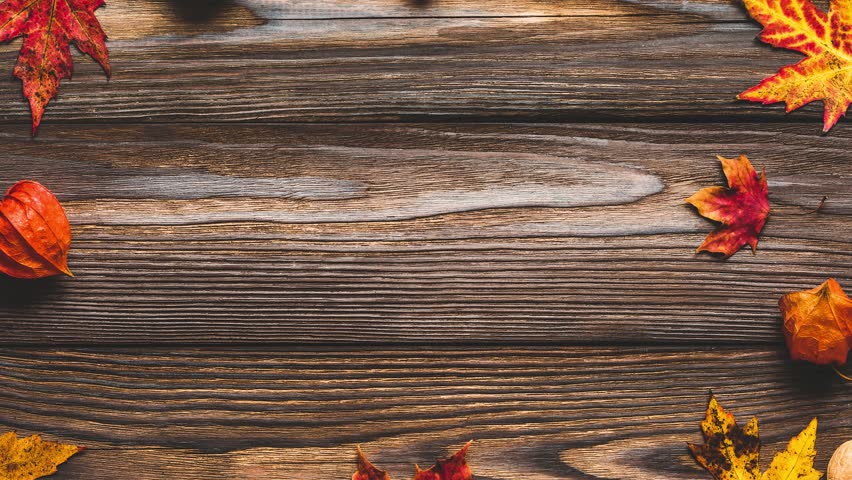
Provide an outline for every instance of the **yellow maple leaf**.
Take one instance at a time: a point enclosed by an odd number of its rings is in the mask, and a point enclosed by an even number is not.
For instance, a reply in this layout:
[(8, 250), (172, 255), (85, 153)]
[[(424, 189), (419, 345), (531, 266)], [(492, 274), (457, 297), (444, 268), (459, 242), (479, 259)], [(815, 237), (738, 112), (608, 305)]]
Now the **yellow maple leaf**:
[(817, 422), (815, 417), (799, 435), (792, 438), (785, 451), (776, 454), (769, 468), (761, 474), (759, 464), (760, 443), (757, 419), (753, 417), (744, 428), (738, 426), (733, 415), (722, 408), (715, 398), (711, 396), (705, 419), (701, 424), (703, 434), (705, 441), (705, 445), (687, 444), (697, 462), (707, 470), (718, 480), (819, 480), (823, 474), (813, 468)]
[(762, 480), (819, 480), (823, 474), (813, 468), (813, 462), (816, 454), (815, 445), (817, 425), (817, 421), (815, 417), (806, 428), (798, 435), (791, 439), (785, 451), (776, 454), (768, 470), (763, 473)]
[(776, 74), (766, 78), (757, 85), (740, 94), (737, 98), (764, 103), (785, 102), (788, 113), (815, 100), (822, 100), (824, 104), (824, 131), (828, 131), (846, 111), (852, 99), (852, 0), (831, 0), (829, 10), (825, 13), (810, 0), (743, 0), (750, 15), (765, 27), (759, 36), (761, 40), (776, 47), (799, 51), (807, 57), (795, 64), (782, 67)]
[(733, 415), (722, 408), (714, 397), (711, 397), (705, 419), (701, 424), (705, 445), (688, 444), (689, 448), (696, 460), (718, 480), (759, 480), (759, 455), (760, 443), (756, 418), (752, 418), (744, 428), (738, 426)]
[(24, 438), (18, 438), (15, 432), (8, 432), (0, 436), (0, 479), (7, 480), (34, 480), (57, 472), (57, 467), (75, 454), (83, 450), (85, 448), (76, 446), (47, 441), (43, 441), (39, 435), (34, 435)]

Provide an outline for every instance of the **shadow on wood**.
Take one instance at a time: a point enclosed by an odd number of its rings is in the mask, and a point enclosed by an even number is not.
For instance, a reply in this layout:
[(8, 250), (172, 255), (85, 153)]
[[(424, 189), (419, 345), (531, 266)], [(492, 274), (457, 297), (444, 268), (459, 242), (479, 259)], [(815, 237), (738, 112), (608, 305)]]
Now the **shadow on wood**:
[[(2, 275), (0, 275), (0, 305), (12, 307), (21, 306), (36, 307), (49, 297), (53, 297), (60, 292), (62, 288), (60, 277), (52, 277), (34, 280), (27, 280), (17, 279)], [(1, 321), (6, 319), (0, 318)]]
[(181, 20), (192, 23), (204, 23), (212, 20), (218, 17), (235, 4), (232, 0), (171, 0), (170, 3), (174, 12)]
[(798, 393), (811, 396), (823, 397), (846, 387), (837, 377), (835, 372), (828, 366), (816, 365), (801, 361), (791, 362), (790, 369), (791, 385), (796, 389)]

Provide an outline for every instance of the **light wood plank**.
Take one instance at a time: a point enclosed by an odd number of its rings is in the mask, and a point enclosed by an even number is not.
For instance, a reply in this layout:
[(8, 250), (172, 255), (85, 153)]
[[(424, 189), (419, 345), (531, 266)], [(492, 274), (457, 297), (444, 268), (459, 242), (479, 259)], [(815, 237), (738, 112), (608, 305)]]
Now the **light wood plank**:
[[(441, 341), (450, 329), (458, 342), (543, 342), (780, 343), (778, 298), (786, 292), (812, 287), (833, 276), (850, 289), (852, 266), (851, 134), (842, 130), (832, 137), (810, 136), (809, 127), (733, 124), (707, 126), (697, 133), (693, 124), (533, 125), (411, 125), (175, 126), (78, 126), (45, 133), (34, 142), (12, 125), (0, 130), (5, 142), (5, 168), (0, 171), (0, 184), (33, 177), (53, 188), (67, 207), (75, 237), (70, 264), (77, 277), (34, 282), (0, 281), (0, 322), (4, 343), (188, 343)], [(748, 153), (758, 168), (767, 168), (773, 212), (755, 256), (745, 250), (726, 261), (693, 251), (714, 225), (698, 216), (683, 200), (698, 189), (724, 182), (715, 154), (733, 155)], [(825, 194), (831, 196), (822, 211), (811, 213)]]

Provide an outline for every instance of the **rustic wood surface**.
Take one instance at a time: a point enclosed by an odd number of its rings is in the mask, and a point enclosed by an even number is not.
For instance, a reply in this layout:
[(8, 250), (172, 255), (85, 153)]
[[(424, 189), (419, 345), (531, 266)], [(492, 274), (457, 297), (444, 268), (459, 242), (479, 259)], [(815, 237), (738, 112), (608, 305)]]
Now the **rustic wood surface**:
[[(789, 291), (813, 287), (831, 276), (852, 290), (852, 124), (843, 119), (828, 135), (821, 135), (821, 104), (785, 116), (783, 107), (737, 102), (734, 95), (799, 57), (756, 42), (757, 27), (735, 0), (358, 0), (111, 0), (97, 13), (109, 35), (113, 78), (107, 81), (95, 63), (75, 53), (75, 80), (64, 82), (35, 140), (29, 136), (29, 115), (16, 78), (0, 85), (1, 186), (29, 177), (48, 185), (66, 205), (74, 235), (70, 277), (24, 282), (0, 278), (0, 431), (11, 429), (89, 446), (60, 469), (58, 480), (251, 479), (345, 480), (352, 475), (356, 443), (399, 480), (473, 438), (470, 458), (477, 480), (709, 479), (689, 457), (684, 442), (701, 440), (697, 429), (711, 388), (740, 419), (760, 416), (765, 462), (814, 416), (820, 416), (817, 466), (823, 470), (833, 448), (852, 437), (851, 387), (829, 371), (789, 362), (779, 329), (778, 297)], [(700, 188), (724, 182), (715, 156), (743, 154), (768, 173), (772, 212), (755, 256), (745, 250), (726, 261), (693, 251), (713, 226), (682, 201)], [(11, 71), (20, 42), (0, 46), (0, 65)]]
[(93, 480), (186, 478), (201, 479), (347, 479), (352, 475), (357, 444), (396, 478), (411, 478), (415, 463), (425, 466), (473, 438), (470, 459), (477, 479), (708, 479), (689, 456), (685, 441), (701, 442), (698, 429), (710, 388), (744, 422), (754, 414), (760, 417), (765, 462), (817, 414), (820, 420), (817, 464), (824, 468), (832, 449), (850, 436), (849, 388), (831, 372), (790, 364), (783, 349), (750, 348), (694, 349), (575, 347), (494, 349), (426, 347), (403, 348), (303, 350), (283, 349), (80, 350), (8, 349), (0, 357), (5, 374), (0, 381), (0, 418), (23, 433), (50, 431), (54, 436), (87, 445), (89, 450), (70, 461), (57, 478), (84, 478)]
[[(828, 138), (812, 134), (813, 125), (711, 124), (653, 124), (410, 124), (247, 126), (80, 126), (44, 128), (35, 142), (17, 125), (0, 128), (7, 149), (0, 184), (27, 177), (41, 179), (65, 202), (76, 236), (70, 264), (77, 277), (31, 282), (2, 281), (0, 312), (10, 325), (3, 344), (78, 344), (310, 342), (455, 342), (779, 343), (777, 299), (785, 292), (815, 286), (829, 276), (852, 285), (852, 161), (852, 130), (840, 128)], [(769, 173), (773, 211), (755, 256), (745, 250), (727, 261), (693, 251), (714, 225), (698, 216), (683, 199), (700, 188), (724, 182), (715, 154), (736, 155), (743, 152)], [(821, 211), (811, 214), (826, 193), (830, 197)]]
[[(114, 0), (99, 15), (112, 41), (108, 44), (113, 75), (109, 83), (94, 61), (75, 55), (75, 81), (62, 84), (61, 101), (53, 103), (45, 119), (45, 127), (60, 122), (231, 122), (485, 120), (732, 120), (789, 121), (780, 105), (769, 107), (734, 100), (736, 95), (801, 55), (771, 48), (754, 40), (758, 29), (735, 0), (364, 0), (298, 0), (247, 0), (237, 3), (218, 0)], [(0, 89), (0, 120), (22, 123), (29, 115), (16, 79), (10, 79), (6, 88)], [(810, 106), (789, 117), (795, 122), (808, 122), (816, 135), (822, 106)], [(0, 51), (0, 64), (13, 66), (20, 43), (16, 40)], [(187, 15), (185, 4), (214, 5), (207, 16)]]

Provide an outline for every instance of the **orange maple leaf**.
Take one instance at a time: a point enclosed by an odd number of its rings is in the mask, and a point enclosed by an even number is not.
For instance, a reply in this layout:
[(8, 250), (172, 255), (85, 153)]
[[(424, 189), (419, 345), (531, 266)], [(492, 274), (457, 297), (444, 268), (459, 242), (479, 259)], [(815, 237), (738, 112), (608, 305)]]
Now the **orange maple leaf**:
[(32, 117), (32, 132), (35, 133), (40, 123), (47, 103), (56, 96), (61, 78), (71, 78), (73, 67), (69, 45), (73, 41), (80, 51), (89, 55), (99, 63), (109, 78), (110, 68), (106, 43), (106, 36), (93, 12), (103, 4), (104, 0), (6, 0), (0, 4), (0, 42), (5, 42), (23, 35), (24, 39), (13, 74), (23, 81), (23, 92), (30, 102)]
[(728, 188), (717, 186), (705, 188), (685, 200), (696, 207), (702, 216), (721, 223), (724, 225), (708, 235), (696, 251), (707, 251), (723, 254), (727, 259), (748, 243), (755, 252), (758, 241), (757, 237), (764, 225), (770, 209), (768, 198), (768, 189), (765, 172), (758, 175), (747, 158), (743, 155), (736, 159), (729, 159), (718, 156), (729, 185)]
[[(470, 445), (469, 441), (465, 446), (448, 458), (437, 461), (436, 464), (427, 470), (422, 470), (416, 466), (416, 472), (414, 480), (472, 480), (472, 474), (470, 469), (466, 462), (465, 456)], [(390, 480), (389, 474), (385, 471), (380, 470), (371, 464), (364, 455), (360, 448), (358, 448), (358, 470), (352, 475), (352, 480)]]
[(822, 284), (814, 289), (786, 294), (779, 300), (779, 307), (783, 316), (783, 328), (788, 348), (793, 359), (800, 359), (819, 364), (846, 364), (848, 352), (852, 346), (852, 300), (843, 291), (841, 287), (835, 280), (830, 278)]
[(8, 432), (0, 436), (0, 478), (7, 480), (32, 480), (51, 475), (57, 471), (57, 466), (63, 463), (72, 456), (84, 450), (83, 447), (47, 441), (43, 441), (39, 435), (34, 435), (24, 438), (18, 438), (15, 432)]
[(752, 17), (765, 27), (759, 36), (761, 40), (776, 47), (799, 51), (808, 57), (795, 64), (782, 67), (776, 74), (766, 78), (757, 85), (742, 93), (736, 98), (765, 103), (785, 102), (787, 113), (816, 100), (822, 100), (824, 104), (824, 131), (828, 131), (846, 111), (852, 99), (852, 5), (852, 0), (831, 0), (829, 11), (825, 12), (816, 7), (810, 0), (744, 0), (745, 6)]

